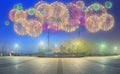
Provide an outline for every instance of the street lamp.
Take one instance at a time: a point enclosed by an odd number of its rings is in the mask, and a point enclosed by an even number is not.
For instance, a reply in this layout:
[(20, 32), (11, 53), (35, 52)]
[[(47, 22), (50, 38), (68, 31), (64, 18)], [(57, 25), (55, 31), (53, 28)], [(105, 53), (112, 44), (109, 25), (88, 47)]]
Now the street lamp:
[(42, 41), (40, 41), (40, 45), (39, 43), (40, 47), (42, 47), (44, 46), (44, 42)]
[(55, 48), (58, 48), (58, 46), (59, 45), (55, 44)]
[(19, 46), (16, 42), (14, 45), (14, 47), (17, 54), (18, 52), (18, 50)]
[(100, 49), (105, 49), (106, 48), (106, 44), (102, 43), (100, 46)]
[(46, 50), (44, 50), (45, 46), (45, 45), (44, 41), (40, 41), (39, 44), (39, 53), (43, 52), (42, 53)]
[(44, 41), (40, 41), (39, 44), (40, 49), (44, 49), (45, 45)]
[(116, 52), (118, 49), (118, 47), (116, 46), (114, 46), (114, 53), (118, 53)]
[(119, 48), (116, 46), (114, 46), (114, 50), (117, 50)]
[(18, 49), (19, 45), (16, 43), (14, 46), (15, 49)]
[(106, 48), (107, 47), (105, 43), (101, 43), (100, 46), (100, 53), (103, 54), (104, 54), (104, 52)]

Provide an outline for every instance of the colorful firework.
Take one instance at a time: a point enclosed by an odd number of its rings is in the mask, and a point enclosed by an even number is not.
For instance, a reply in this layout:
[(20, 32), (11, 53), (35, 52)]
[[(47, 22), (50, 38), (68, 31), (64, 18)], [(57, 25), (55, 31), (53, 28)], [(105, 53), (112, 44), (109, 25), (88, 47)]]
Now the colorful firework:
[(81, 19), (83, 19), (83, 11), (82, 10), (84, 6), (85, 6), (83, 1), (78, 1), (74, 3), (69, 3), (67, 7), (68, 7), (69, 13), (69, 24), (68, 24), (62, 27), (65, 27), (61, 29), (64, 31), (69, 32), (74, 32), (77, 28), (78, 30), (80, 23), (81, 25)]
[[(78, 7), (76, 4), (72, 3), (71, 2), (68, 6), (69, 13), (70, 15), (70, 19), (73, 19), (80, 20), (80, 19), (82, 15), (82, 8), (84, 7), (80, 7), (80, 4)], [(82, 6), (83, 5), (81, 5), (81, 6)], [(80, 24), (80, 23), (79, 22), (79, 24)]]
[(14, 19), (16, 11), (17, 10), (13, 9), (11, 10), (10, 10), (9, 14), (9, 18), (13, 23), (14, 21)]
[(78, 0), (75, 4), (80, 8), (83, 8), (85, 5), (86, 4), (82, 1)]
[[(52, 29), (56, 29), (55, 27), (58, 27), (57, 29), (60, 29), (63, 28), (65, 25), (68, 25), (69, 22), (69, 12), (67, 8), (63, 3), (60, 3), (60, 2), (55, 2), (51, 4), (52, 7), (53, 8), (53, 13), (52, 16), (50, 17), (49, 22), (51, 23), (48, 26), (49, 29), (53, 28)], [(54, 26), (56, 26), (54, 27)]]
[(86, 21), (86, 27), (88, 31), (94, 33), (99, 31), (101, 26), (100, 22), (100, 18), (98, 16), (94, 15), (89, 17), (88, 17)]
[[(108, 31), (112, 29), (114, 25), (114, 20), (113, 16), (107, 13), (107, 9), (110, 9), (112, 7), (112, 3), (108, 1), (105, 2), (105, 7), (102, 5), (98, 3), (95, 3), (87, 7), (84, 2), (80, 0), (73, 3), (70, 3), (66, 5), (60, 2), (55, 2), (50, 4), (45, 2), (41, 1), (35, 4), (36, 5), (32, 8), (28, 8), (30, 9), (23, 10), (23, 7), (21, 3), (15, 5), (13, 9), (9, 11), (9, 18), (13, 23), (14, 21), (14, 29), (16, 33), (20, 35), (24, 35), (28, 34), (29, 36), (36, 37), (40, 35), (44, 30), (49, 30), (53, 32), (59, 32), (57, 31), (62, 30), (66, 32), (73, 32), (77, 30), (82, 24), (84, 24), (87, 30), (90, 32), (94, 33), (99, 31), (100, 29), (104, 31)], [(7, 25), (7, 22), (6, 23)]]
[[(107, 11), (103, 5), (97, 4), (93, 4), (89, 6), (88, 7), (86, 13), (85, 11), (86, 17), (87, 18), (92, 15), (95, 15), (99, 17), (105, 14), (107, 14)], [(97, 10), (97, 11), (96, 12), (96, 10)]]
[(49, 17), (51, 17), (53, 13), (52, 6), (50, 4), (43, 2), (38, 2), (35, 6), (35, 8), (37, 11), (35, 15), (37, 16), (35, 17), (38, 17), (41, 21), (41, 19), (45, 21), (47, 21), (47, 20), (51, 18)]
[(23, 12), (16, 12), (14, 16), (14, 22), (20, 22), (20, 19), (22, 21), (26, 19), (27, 17), (27, 15), (25, 11), (21, 11)]
[(36, 11), (37, 10), (33, 8), (29, 8), (31, 9), (28, 9), (28, 15), (32, 15), (31, 16), (35, 15)]
[(108, 9), (112, 8), (112, 2), (108, 1), (105, 2), (105, 7)]
[(112, 15), (108, 14), (105, 15), (106, 19), (102, 25), (101, 28), (101, 30), (106, 31), (107, 31), (111, 30), (114, 26), (114, 19)]
[(98, 3), (94, 3), (93, 5), (93, 9), (96, 11), (98, 11), (100, 9), (100, 5)]
[(5, 21), (5, 25), (7, 26), (11, 23), (8, 21), (9, 20)]
[(14, 9), (18, 12), (19, 12), (23, 11), (23, 7), (21, 3), (14, 5)]
[(80, 25), (79, 20), (71, 19), (69, 20), (69, 24), (65, 26), (63, 26), (62, 30), (66, 32), (73, 32), (77, 29), (79, 28), (79, 23)]
[(32, 19), (28, 21), (27, 31), (28, 35), (33, 36), (31, 37), (36, 37), (40, 35), (42, 32), (42, 24), (37, 20)]
[(64, 29), (63, 30), (63, 31), (68, 32), (73, 32), (79, 28), (79, 26), (77, 24), (76, 26), (74, 25), (75, 26), (70, 25), (66, 25)]
[(17, 34), (22, 36), (27, 34), (26, 31), (26, 29), (23, 24), (24, 24), (25, 20), (20, 21), (22, 20), (15, 22), (14, 27), (14, 29)]

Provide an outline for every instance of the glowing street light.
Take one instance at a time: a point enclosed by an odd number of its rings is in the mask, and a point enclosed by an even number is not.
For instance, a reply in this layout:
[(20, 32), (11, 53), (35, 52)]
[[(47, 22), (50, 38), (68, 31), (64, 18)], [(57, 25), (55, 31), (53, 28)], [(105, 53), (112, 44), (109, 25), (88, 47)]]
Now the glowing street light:
[(17, 56), (19, 53), (19, 49), (18, 51), (19, 46), (16, 42), (14, 45), (14, 51), (15, 49)]
[(15, 45), (14, 45), (15, 50), (16, 49), (20, 46), (16, 43)]
[(77, 47), (79, 45), (81, 44), (78, 42), (76, 42)]
[(39, 45), (40, 49), (44, 49), (45, 48), (45, 44), (44, 41), (40, 41)]
[(53, 45), (56, 47), (54, 48), (58, 48), (58, 45), (57, 44)]
[(100, 49), (105, 49), (106, 47), (106, 43), (105, 45), (104, 43), (100, 45)]
[(107, 47), (105, 43), (101, 43), (103, 44), (100, 44), (100, 52), (103, 53), (106, 48)]
[(39, 45), (43, 47), (44, 46), (44, 42), (42, 41), (41, 40)]
[(117, 53), (118, 47), (116, 46), (114, 46), (114, 53)]
[(117, 50), (119, 48), (116, 46), (115, 45), (114, 50)]

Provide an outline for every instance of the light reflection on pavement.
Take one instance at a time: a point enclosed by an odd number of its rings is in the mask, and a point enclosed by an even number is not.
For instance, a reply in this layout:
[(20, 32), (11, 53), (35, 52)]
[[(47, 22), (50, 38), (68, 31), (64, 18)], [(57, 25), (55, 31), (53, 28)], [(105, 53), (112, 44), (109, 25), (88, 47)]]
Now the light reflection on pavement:
[(0, 74), (120, 74), (120, 57), (118, 56), (116, 57), (93, 57), (77, 58), (46, 58), (30, 57), (0, 57)]

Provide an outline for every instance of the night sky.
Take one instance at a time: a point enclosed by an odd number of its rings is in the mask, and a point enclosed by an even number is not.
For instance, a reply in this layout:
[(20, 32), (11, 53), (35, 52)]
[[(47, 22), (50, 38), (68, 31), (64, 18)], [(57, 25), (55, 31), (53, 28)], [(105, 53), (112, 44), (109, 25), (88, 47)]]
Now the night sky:
[[(6, 50), (10, 51), (8, 50), (14, 50), (14, 46), (16, 43), (19, 44), (19, 51), (22, 52), (29, 53), (33, 52), (37, 52), (38, 50), (38, 46), (40, 41), (44, 41), (47, 46), (47, 32), (43, 32), (39, 37), (35, 38), (31, 37), (26, 35), (27, 36), (20, 36), (17, 34), (15, 32), (13, 28), (13, 21), (12, 23), (9, 19), (8, 15), (10, 10), (12, 9), (15, 4), (22, 3), (22, 4), (25, 10), (26, 9), (27, 9), (34, 6), (35, 4), (36, 3), (40, 1), (41, 0), (1, 0), (0, 3), (0, 50), (2, 46), (5, 45), (6, 49)], [(113, 3), (113, 7), (110, 9), (108, 11), (109, 14), (112, 14), (115, 20), (115, 25), (113, 29), (108, 32), (99, 31), (99, 32), (93, 34), (88, 32), (83, 26), (81, 28), (80, 26), (81, 35), (81, 39), (90, 40), (96, 42), (103, 42), (101, 41), (120, 43), (120, 0), (84, 0), (84, 1), (86, 5), (87, 6), (93, 3), (97, 2), (103, 4), (107, 1), (111, 1)], [(76, 32), (70, 33), (66, 33), (62, 31), (55, 33), (50, 32), (50, 40), (51, 44), (58, 44), (58, 45), (67, 40), (72, 39), (78, 37), (78, 30), (74, 31)], [(47, 2), (50, 3), (51, 3), (55, 1), (59, 1), (62, 2), (66, 4), (74, 0), (42, 0)], [(10, 21), (10, 23), (9, 26), (6, 26), (5, 23), (6, 20)]]

